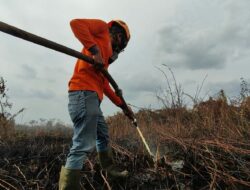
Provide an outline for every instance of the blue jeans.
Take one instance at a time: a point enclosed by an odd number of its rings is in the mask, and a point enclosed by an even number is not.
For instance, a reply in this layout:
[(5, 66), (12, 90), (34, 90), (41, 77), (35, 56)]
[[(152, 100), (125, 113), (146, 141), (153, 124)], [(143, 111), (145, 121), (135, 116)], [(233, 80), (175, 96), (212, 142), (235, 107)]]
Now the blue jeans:
[(66, 161), (65, 167), (69, 169), (81, 169), (85, 160), (87, 159), (87, 155), (96, 147), (98, 152), (106, 151), (108, 148), (109, 140), (108, 127), (104, 119), (102, 112), (100, 108), (100, 102), (97, 93), (92, 91), (87, 91), (73, 91), (69, 92), (69, 100), (68, 109), (71, 119), (73, 123), (73, 129), (74, 131), (72, 141), (72, 145)]

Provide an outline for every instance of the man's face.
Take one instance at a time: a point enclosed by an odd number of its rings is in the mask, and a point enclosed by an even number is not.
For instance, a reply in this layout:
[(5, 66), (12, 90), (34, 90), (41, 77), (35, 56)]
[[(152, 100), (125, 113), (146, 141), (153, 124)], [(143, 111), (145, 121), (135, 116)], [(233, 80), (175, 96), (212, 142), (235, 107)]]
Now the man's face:
[(125, 48), (127, 44), (127, 40), (125, 34), (123, 33), (117, 33), (113, 35), (112, 46), (114, 51), (118, 52), (119, 53)]

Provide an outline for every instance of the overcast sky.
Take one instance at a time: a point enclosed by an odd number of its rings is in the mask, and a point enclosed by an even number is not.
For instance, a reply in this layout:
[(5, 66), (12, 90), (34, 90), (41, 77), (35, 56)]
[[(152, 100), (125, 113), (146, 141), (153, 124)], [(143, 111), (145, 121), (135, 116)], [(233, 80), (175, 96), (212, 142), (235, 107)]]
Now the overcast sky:
[[(72, 34), (69, 24), (70, 20), (76, 18), (99, 18), (108, 22), (112, 19), (122, 19), (129, 25), (131, 32), (131, 40), (125, 52), (120, 55), (118, 60), (109, 68), (110, 73), (123, 91), (124, 96), (128, 103), (145, 108), (156, 108), (161, 106), (156, 97), (156, 92), (167, 87), (166, 79), (158, 68), (166, 72), (170, 79), (170, 74), (164, 64), (171, 68), (175, 75), (177, 82), (181, 84), (185, 92), (194, 95), (197, 87), (207, 75), (202, 91), (203, 95), (208, 92), (211, 96), (222, 88), (230, 97), (239, 94), (240, 88), (240, 78), (243, 77), (246, 81), (250, 82), (250, 37), (250, 0), (244, 0), (149, 0), (88, 0), (55, 0), (51, 1), (47, 0), (29, 0), (24, 1), (10, 0), (0, 2), (0, 15), (1, 21), (62, 44), (77, 50), (81, 50), (81, 44)], [(67, 123), (71, 123), (68, 115), (67, 106), (68, 101), (67, 96), (68, 82), (71, 77), (76, 59), (65, 55), (13, 37), (0, 32), (0, 76), (7, 80), (8, 94), (13, 105), (13, 112), (24, 107), (26, 111), (16, 118), (18, 122), (23, 123), (33, 120), (55, 118)], [(102, 104), (103, 115), (111, 115), (119, 110), (106, 97)]]

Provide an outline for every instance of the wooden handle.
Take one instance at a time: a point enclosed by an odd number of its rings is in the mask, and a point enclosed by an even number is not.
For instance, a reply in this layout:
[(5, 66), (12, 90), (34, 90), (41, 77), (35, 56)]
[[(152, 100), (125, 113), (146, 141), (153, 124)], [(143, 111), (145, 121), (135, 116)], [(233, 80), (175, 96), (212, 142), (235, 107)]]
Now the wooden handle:
[[(0, 31), (25, 40), (48, 48), (57, 51), (71, 56), (85, 61), (92, 65), (96, 62), (91, 58), (79, 52), (67, 47), (57, 43), (41, 37), (12, 26), (0, 21)], [(103, 74), (105, 76), (116, 92), (119, 92), (120, 90), (116, 82), (115, 81), (105, 68), (102, 68), (101, 71)], [(128, 109), (128, 107), (122, 95), (118, 93), (126, 109)]]

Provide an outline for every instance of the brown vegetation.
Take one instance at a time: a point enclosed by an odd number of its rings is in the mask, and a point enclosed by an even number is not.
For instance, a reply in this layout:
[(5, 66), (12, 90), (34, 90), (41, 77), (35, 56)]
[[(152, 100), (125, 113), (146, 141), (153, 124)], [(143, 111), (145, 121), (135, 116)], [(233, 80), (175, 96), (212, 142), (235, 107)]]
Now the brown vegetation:
[(7, 93), (6, 83), (2, 77), (0, 77), (0, 138), (5, 138), (5, 139), (10, 137), (13, 136), (15, 129), (15, 123), (14, 118), (19, 114), (24, 111), (24, 108), (20, 109), (17, 113), (13, 114), (10, 113), (10, 109), (12, 108), (12, 103), (10, 103), (8, 98)]
[[(192, 109), (188, 109), (183, 106), (178, 106), (157, 110), (141, 109), (136, 114), (139, 125), (157, 159), (153, 164), (137, 133), (125, 116), (120, 113), (106, 119), (110, 126), (110, 133), (116, 162), (120, 167), (128, 169), (131, 175), (126, 181), (119, 181), (106, 180), (106, 175), (102, 174), (99, 165), (96, 161), (95, 152), (90, 155), (89, 159), (82, 170), (81, 184), (87, 189), (155, 189), (250, 189), (250, 97), (246, 96), (235, 104), (229, 104), (222, 91), (217, 98), (211, 98), (207, 101), (196, 104)], [(0, 189), (58, 189), (57, 185), (60, 167), (65, 161), (70, 142), (71, 130), (58, 125), (50, 125), (50, 132), (42, 127), (15, 131), (11, 139), (6, 140), (2, 134), (0, 141)]]

